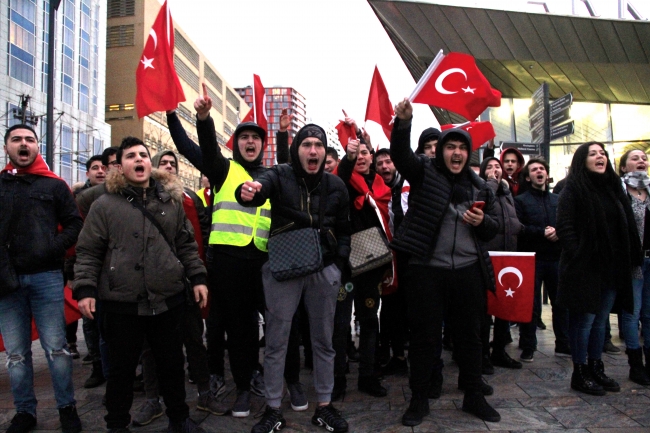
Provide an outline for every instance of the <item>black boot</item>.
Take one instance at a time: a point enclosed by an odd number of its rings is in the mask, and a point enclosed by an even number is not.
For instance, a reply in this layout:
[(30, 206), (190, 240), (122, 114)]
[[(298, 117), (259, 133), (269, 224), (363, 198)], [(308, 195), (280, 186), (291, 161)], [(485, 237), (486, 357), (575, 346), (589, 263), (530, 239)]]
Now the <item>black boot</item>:
[(645, 362), (646, 360), (645, 367), (646, 373), (650, 378), (650, 348), (643, 347), (643, 351), (645, 358)]
[(365, 393), (375, 397), (383, 397), (387, 395), (387, 390), (381, 384), (378, 378), (371, 376), (360, 376), (358, 379), (358, 390)]
[(597, 360), (589, 359), (588, 363), (591, 374), (594, 379), (604, 390), (612, 392), (619, 392), (620, 388), (619, 384), (613, 379), (605, 375), (604, 370), (604, 365), (601, 359)]
[(101, 361), (93, 361), (92, 371), (90, 377), (86, 380), (83, 387), (88, 389), (97, 387), (103, 384), (106, 380), (103, 374), (102, 363)]
[(646, 372), (643, 363), (643, 353), (641, 348), (636, 349), (627, 349), (626, 353), (628, 356), (628, 362), (630, 366), (629, 379), (634, 382), (641, 385), (650, 385), (650, 378)]
[(411, 399), (409, 407), (402, 417), (402, 424), (405, 426), (416, 426), (422, 423), (424, 416), (428, 415), (430, 411), (428, 399), (424, 396), (419, 395), (414, 393)]
[(578, 364), (574, 363), (574, 368), (571, 380), (571, 388), (581, 392), (593, 395), (601, 396), (606, 394), (606, 392), (601, 385), (596, 382), (591, 375), (589, 367), (585, 364)]
[(465, 393), (463, 403), (462, 410), (476, 416), (484, 421), (493, 422), (499, 422), (501, 419), (500, 414), (493, 408), (489, 404), (485, 399), (484, 395), (479, 391), (469, 391)]

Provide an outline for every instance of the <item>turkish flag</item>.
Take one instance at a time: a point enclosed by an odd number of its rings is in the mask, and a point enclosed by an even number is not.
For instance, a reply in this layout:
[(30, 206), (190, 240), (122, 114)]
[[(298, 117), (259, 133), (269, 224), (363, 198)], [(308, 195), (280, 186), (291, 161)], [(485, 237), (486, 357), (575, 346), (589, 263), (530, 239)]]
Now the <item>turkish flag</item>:
[(136, 71), (136, 108), (139, 119), (156, 111), (164, 111), (176, 109), (178, 103), (186, 100), (185, 96), (174, 66), (174, 28), (167, 2), (165, 0), (151, 29)]
[(253, 98), (254, 102), (253, 106), (254, 118), (254, 122), (264, 129), (268, 134), (268, 119), (266, 111), (266, 96), (265, 89), (263, 85), (259, 76), (255, 74), (254, 75)]
[(496, 292), (487, 291), (487, 310), (488, 314), (507, 321), (525, 323), (531, 322), (533, 306), (535, 282), (535, 253), (503, 252), (489, 251), (494, 271), (496, 282)]
[(379, 124), (382, 128), (387, 138), (390, 139), (392, 128), (392, 120), (394, 116), (394, 111), (382, 78), (378, 70), (377, 66), (375, 66), (368, 99), (365, 120), (371, 120)]
[(436, 57), (418, 83), (409, 100), (415, 103), (422, 103), (446, 109), (461, 115), (469, 120), (474, 120), (488, 107), (499, 107), (501, 102), (501, 93), (497, 90), (493, 89), (488, 81), (478, 68), (473, 57), (466, 54), (453, 52), (446, 55), (438, 54), (443, 58)]
[[(72, 294), (72, 290), (67, 284), (64, 288), (64, 310), (66, 325), (79, 320), (82, 316), (78, 308), (78, 303), (73, 299)], [(33, 341), (39, 338), (38, 333), (34, 319), (32, 319), (31, 336), (31, 340)], [(0, 334), (0, 352), (5, 351), (4, 342)]]
[(477, 150), (481, 145), (496, 137), (493, 125), (488, 121), (484, 121), (482, 122), (469, 122), (464, 124), (458, 125), (455, 124), (441, 125), (441, 129), (442, 131), (454, 128), (459, 128), (465, 130), (470, 134), (472, 141), (472, 150)]
[(344, 150), (346, 150), (348, 142), (350, 138), (356, 141), (357, 137), (356, 132), (354, 128), (350, 125), (349, 125), (342, 121), (335, 127), (338, 133), (339, 141)]
[[(250, 122), (254, 122), (261, 127), (268, 133), (268, 117), (266, 111), (266, 96), (265, 89), (258, 75), (254, 74), (253, 97), (253, 107), (241, 121), (241, 123)], [(231, 150), (233, 149), (234, 135), (231, 136), (225, 146)]]

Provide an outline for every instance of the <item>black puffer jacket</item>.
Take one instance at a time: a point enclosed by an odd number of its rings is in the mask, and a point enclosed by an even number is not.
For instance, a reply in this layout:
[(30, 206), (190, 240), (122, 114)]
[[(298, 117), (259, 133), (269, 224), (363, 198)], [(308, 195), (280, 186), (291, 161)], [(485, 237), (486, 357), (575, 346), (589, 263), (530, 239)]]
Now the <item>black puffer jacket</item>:
[[(66, 250), (75, 244), (83, 223), (71, 192), (64, 180), (30, 174), (19, 176), (4, 171), (0, 176), (0, 242), (9, 246), (8, 253), (12, 264), (18, 274), (32, 274), (54, 270), (62, 270)], [(59, 232), (58, 227), (60, 223), (63, 230)]]
[[(415, 155), (410, 146), (410, 121), (408, 126), (400, 125), (400, 119), (396, 118), (391, 137), (391, 157), (397, 169), (410, 184), (409, 208), (391, 244), (393, 249), (412, 255), (426, 257), (432, 253), (438, 239), (440, 224), (451, 200), (453, 185), (448, 178), (437, 166), (434, 159), (421, 155)], [(472, 231), (477, 249), (486, 287), (493, 291), (495, 290), (494, 270), (487, 249), (477, 241), (488, 241), (494, 237), (498, 229), (494, 205), (494, 195), (485, 182), (471, 170), (467, 171), (473, 190), (478, 190), (475, 200), (485, 201), (485, 217), (482, 223)], [(444, 141), (444, 133), (438, 145)]]
[[(262, 188), (251, 202), (242, 202), (240, 193), (241, 187), (237, 188), (235, 195), (241, 205), (250, 207), (261, 206), (267, 199), (271, 199), (271, 232), (270, 237), (289, 230), (294, 230), (308, 227), (319, 228), (319, 209), (321, 197), (321, 183), (310, 190), (303, 179), (297, 177), (291, 165), (287, 164), (281, 164), (273, 167), (255, 179), (262, 184)], [(323, 249), (323, 258), (326, 266), (335, 262), (341, 270), (349, 258), (350, 245), (349, 203), (347, 189), (341, 179), (329, 173), (323, 173), (322, 181), (327, 185), (326, 200), (321, 235), (321, 245)]]
[(559, 195), (545, 191), (541, 191), (531, 187), (525, 193), (518, 195), (515, 199), (515, 203), (518, 219), (525, 226), (519, 236), (518, 243), (518, 250), (525, 252), (535, 252), (537, 260), (556, 261), (560, 259), (561, 247), (561, 242), (553, 242), (547, 239), (544, 234), (547, 226), (553, 227), (557, 228), (557, 212)]
[(485, 244), (486, 248), (490, 251), (517, 251), (518, 236), (522, 230), (523, 226), (517, 216), (514, 200), (509, 190), (508, 183), (504, 180), (498, 183), (496, 179), (491, 179), (487, 181), (488, 186), (492, 189), (495, 194), (495, 207), (497, 212), (499, 224), (499, 229), (496, 236)]

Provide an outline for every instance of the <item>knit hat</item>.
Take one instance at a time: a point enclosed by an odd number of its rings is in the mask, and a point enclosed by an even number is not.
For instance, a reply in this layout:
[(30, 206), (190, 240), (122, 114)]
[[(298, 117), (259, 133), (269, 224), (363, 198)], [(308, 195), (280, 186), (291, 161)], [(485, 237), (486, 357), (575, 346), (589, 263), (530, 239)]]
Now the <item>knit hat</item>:
[[(233, 140), (233, 159), (245, 168), (248, 169), (262, 165), (263, 153), (265, 146), (266, 132), (264, 129), (254, 122), (243, 122), (238, 125), (235, 130)], [(244, 130), (249, 130), (258, 133), (262, 141), (262, 148), (255, 160), (251, 162), (245, 160), (241, 154), (238, 143), (238, 137)]]

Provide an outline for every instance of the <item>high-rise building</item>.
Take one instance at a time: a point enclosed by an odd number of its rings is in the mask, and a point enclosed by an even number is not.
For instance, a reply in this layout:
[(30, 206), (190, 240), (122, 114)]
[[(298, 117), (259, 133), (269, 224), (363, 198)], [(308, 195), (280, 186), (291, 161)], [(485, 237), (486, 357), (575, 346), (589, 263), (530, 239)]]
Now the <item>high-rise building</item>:
[[(106, 2), (101, 0), (62, 0), (57, 12), (55, 33), (54, 82), (54, 164), (51, 168), (71, 185), (75, 182), (86, 180), (86, 162), (92, 155), (100, 153), (111, 140), (111, 129), (104, 119), (104, 91), (105, 87), (106, 43)], [(2, 124), (6, 127), (23, 122), (31, 124), (39, 136), (42, 154), (45, 159), (47, 94), (49, 62), (48, 55), (48, 28), (50, 4), (48, 0), (0, 0), (0, 45), (4, 51), (0, 58), (0, 103), (2, 107)]]
[[(143, 140), (150, 148), (152, 155), (164, 150), (176, 150), (168, 130), (165, 113), (159, 111), (138, 120), (135, 108), (136, 85), (135, 72), (152, 25), (161, 7), (159, 0), (108, 0), (106, 114), (106, 121), (110, 123), (113, 129), (112, 145), (117, 146), (124, 136), (134, 136)], [(202, 92), (200, 83), (206, 83), (213, 105), (211, 112), (222, 153), (227, 157), (233, 156), (225, 145), (238, 123), (238, 112), (243, 109), (243, 116), (249, 111), (244, 102), (181, 28), (175, 23), (174, 35), (175, 39), (174, 64), (187, 100), (179, 104), (177, 113), (189, 137), (198, 144), (196, 133), (196, 120), (193, 103)], [(179, 175), (185, 185), (195, 189), (199, 188), (200, 172), (179, 154)]]
[[(306, 124), (306, 102), (304, 97), (296, 90), (290, 87), (265, 87), (266, 99), (266, 111), (268, 118), (268, 128), (266, 141), (266, 145), (263, 158), (263, 164), (270, 167), (276, 163), (276, 140), (275, 135), (279, 128), (279, 121), (282, 110), (287, 108), (287, 114), (293, 115), (292, 123), (289, 129), (290, 139), (291, 141), (298, 130)], [(237, 88), (236, 90), (250, 108), (253, 102), (253, 94), (252, 85), (244, 88)]]

